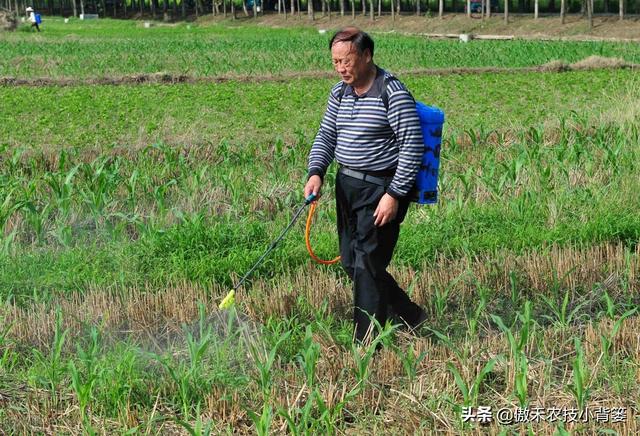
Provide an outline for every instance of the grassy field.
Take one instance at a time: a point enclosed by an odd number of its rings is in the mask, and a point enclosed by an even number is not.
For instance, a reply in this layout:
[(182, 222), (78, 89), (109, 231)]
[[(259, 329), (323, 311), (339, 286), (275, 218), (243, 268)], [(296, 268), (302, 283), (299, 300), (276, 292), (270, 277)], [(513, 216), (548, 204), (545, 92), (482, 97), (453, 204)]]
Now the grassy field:
[[(327, 56), (327, 49), (330, 33), (320, 34), (313, 28), (273, 29), (252, 26), (244, 27), (230, 23), (213, 27), (205, 27), (194, 24), (179, 24), (146, 29), (137, 21), (113, 22), (104, 19), (99, 22), (74, 22), (66, 25), (59, 19), (52, 18), (45, 36), (21, 31), (7, 37), (0, 48), (0, 58), (8, 60), (0, 64), (0, 76), (33, 77), (71, 77), (78, 78), (160, 72), (198, 76), (239, 75), (261, 76), (295, 72), (330, 71), (331, 65)], [(516, 44), (503, 41), (477, 41), (472, 44), (462, 44), (454, 40), (429, 40), (422, 37), (385, 34), (378, 39), (378, 63), (388, 65), (399, 71), (420, 68), (483, 67), (518, 67), (540, 65), (556, 60), (572, 63), (593, 55), (620, 58), (632, 63), (640, 63), (640, 48), (637, 43), (534, 41), (520, 41)]]
[[(615, 69), (558, 73), (522, 72), (427, 76), (408, 73), (423, 66), (526, 66), (562, 59), (570, 63), (592, 55), (618, 56), (637, 62), (637, 47), (624, 43), (473, 42), (467, 45), (382, 34), (376, 35), (380, 66), (408, 72), (401, 76), (417, 98), (446, 111), (438, 206), (410, 208), (391, 269), (400, 282), (429, 313), (428, 327), (416, 337), (390, 326), (378, 340), (384, 344), (380, 353), (351, 346), (351, 285), (339, 267), (316, 266), (307, 256), (299, 223), (238, 296), (237, 312), (218, 312), (217, 303), (286, 225), (301, 200), (306, 158), (333, 80), (300, 78), (215, 83), (90, 86), (0, 87), (0, 393), (0, 430), (9, 433), (136, 433), (247, 434), (496, 433), (637, 432), (639, 348), (637, 343), (640, 223), (638, 189), (640, 86), (636, 71)], [(135, 24), (109, 21), (68, 25), (51, 20), (47, 33), (0, 36), (0, 77), (85, 77), (165, 71), (198, 76), (284, 72), (329, 71), (326, 38), (313, 29), (276, 29), (228, 24), (142, 28)], [(565, 419), (484, 427), (462, 421), (462, 408), (561, 408)], [(331, 168), (314, 228), (314, 249), (326, 258), (337, 254)], [(589, 412), (590, 420), (569, 418), (573, 410)], [(39, 56), (49, 66), (35, 69)]]

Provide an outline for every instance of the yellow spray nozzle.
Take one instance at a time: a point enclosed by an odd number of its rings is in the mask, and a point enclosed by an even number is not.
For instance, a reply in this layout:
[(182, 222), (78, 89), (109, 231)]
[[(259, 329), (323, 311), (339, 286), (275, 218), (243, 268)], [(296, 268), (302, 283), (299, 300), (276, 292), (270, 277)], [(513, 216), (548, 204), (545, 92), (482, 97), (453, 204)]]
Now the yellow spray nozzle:
[(233, 306), (235, 301), (235, 290), (231, 290), (225, 297), (221, 302), (219, 305), (219, 309), (227, 309)]

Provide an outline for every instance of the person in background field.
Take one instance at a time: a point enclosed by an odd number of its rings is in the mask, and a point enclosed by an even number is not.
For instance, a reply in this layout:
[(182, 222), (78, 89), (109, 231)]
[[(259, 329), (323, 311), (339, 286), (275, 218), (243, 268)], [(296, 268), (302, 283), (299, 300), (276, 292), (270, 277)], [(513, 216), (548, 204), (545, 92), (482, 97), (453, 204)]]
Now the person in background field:
[(32, 7), (28, 7), (27, 6), (26, 11), (28, 14), (28, 18), (31, 23), (31, 27), (35, 27), (36, 28), (39, 33), (40, 29), (38, 21), (37, 23), (36, 15), (33, 8)]
[(342, 264), (354, 286), (354, 320), (356, 341), (364, 343), (374, 335), (370, 316), (383, 326), (391, 314), (412, 329), (419, 327), (427, 318), (425, 311), (411, 300), (387, 271), (399, 236), (400, 225), (404, 219), (410, 202), (409, 195), (421, 164), (424, 145), (420, 124), (413, 97), (400, 81), (373, 62), (374, 44), (369, 35), (354, 27), (348, 27), (336, 33), (329, 44), (335, 69), (342, 80), (331, 89), (325, 114), (309, 155), (307, 183), (304, 188), (305, 198), (312, 194), (319, 195), (327, 168), (335, 158), (339, 166), (335, 187), (336, 193), (337, 226)]

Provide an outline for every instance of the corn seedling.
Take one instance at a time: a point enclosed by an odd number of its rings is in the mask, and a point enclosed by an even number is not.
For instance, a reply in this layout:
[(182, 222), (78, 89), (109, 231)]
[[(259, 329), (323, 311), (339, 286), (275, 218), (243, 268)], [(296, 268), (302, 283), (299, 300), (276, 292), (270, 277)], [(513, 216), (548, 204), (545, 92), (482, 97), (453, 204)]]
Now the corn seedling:
[(574, 343), (576, 354), (575, 358), (573, 360), (573, 370), (572, 375), (573, 381), (569, 386), (569, 391), (573, 394), (579, 409), (583, 411), (590, 396), (590, 391), (591, 375), (586, 360), (581, 342), (579, 338), (574, 338)]
[(103, 370), (98, 364), (98, 354), (100, 350), (99, 333), (96, 327), (92, 326), (90, 333), (90, 343), (86, 350), (78, 344), (77, 349), (77, 353), (80, 365), (80, 370), (73, 360), (69, 361), (68, 369), (70, 374), (72, 387), (76, 394), (79, 405), (82, 422), (87, 430), (91, 427), (88, 418), (87, 409), (93, 398), (93, 390)]
[(273, 369), (274, 364), (276, 360), (278, 350), (283, 343), (289, 338), (291, 332), (287, 331), (280, 336), (269, 351), (259, 349), (258, 346), (254, 344), (250, 344), (249, 348), (258, 372), (256, 380), (261, 390), (265, 403), (265, 407), (268, 400), (271, 396)]
[(614, 324), (609, 334), (600, 333), (601, 345), (601, 351), (605, 361), (605, 363), (610, 363), (611, 355), (611, 350), (613, 343), (614, 338), (618, 333), (624, 320), (633, 315), (637, 312), (637, 307), (624, 313)]
[(457, 386), (463, 398), (463, 407), (469, 407), (476, 406), (482, 384), (485, 378), (493, 369), (498, 358), (493, 358), (486, 362), (486, 363), (473, 379), (467, 382), (456, 367), (450, 362), (447, 363), (447, 368), (453, 375)]
[(44, 368), (44, 373), (45, 381), (54, 402), (57, 402), (57, 394), (60, 383), (64, 374), (64, 366), (62, 356), (62, 352), (68, 332), (68, 328), (63, 330), (62, 325), (62, 313), (59, 307), (55, 308), (55, 320), (53, 341), (49, 355), (46, 356), (36, 349), (34, 349), (36, 360), (40, 362)]
[(307, 325), (303, 344), (303, 348), (298, 356), (298, 360), (304, 372), (306, 383), (309, 388), (313, 388), (315, 384), (315, 375), (316, 367), (320, 352), (320, 345), (313, 341), (313, 336), (311, 326)]
[(415, 348), (414, 343), (411, 343), (406, 351), (404, 351), (397, 346), (395, 351), (402, 363), (403, 368), (408, 379), (409, 386), (412, 384), (416, 377), (418, 368), (422, 361), (424, 360), (428, 353), (424, 351), (419, 354)]

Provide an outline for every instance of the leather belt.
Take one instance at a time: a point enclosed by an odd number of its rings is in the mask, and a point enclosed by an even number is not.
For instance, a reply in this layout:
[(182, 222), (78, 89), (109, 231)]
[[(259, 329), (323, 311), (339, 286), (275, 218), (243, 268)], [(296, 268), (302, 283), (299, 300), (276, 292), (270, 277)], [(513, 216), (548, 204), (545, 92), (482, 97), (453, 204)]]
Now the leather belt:
[(353, 178), (385, 187), (392, 178), (392, 175), (386, 178), (373, 176), (360, 171), (354, 170), (344, 167), (340, 167), (339, 172), (345, 175)]

